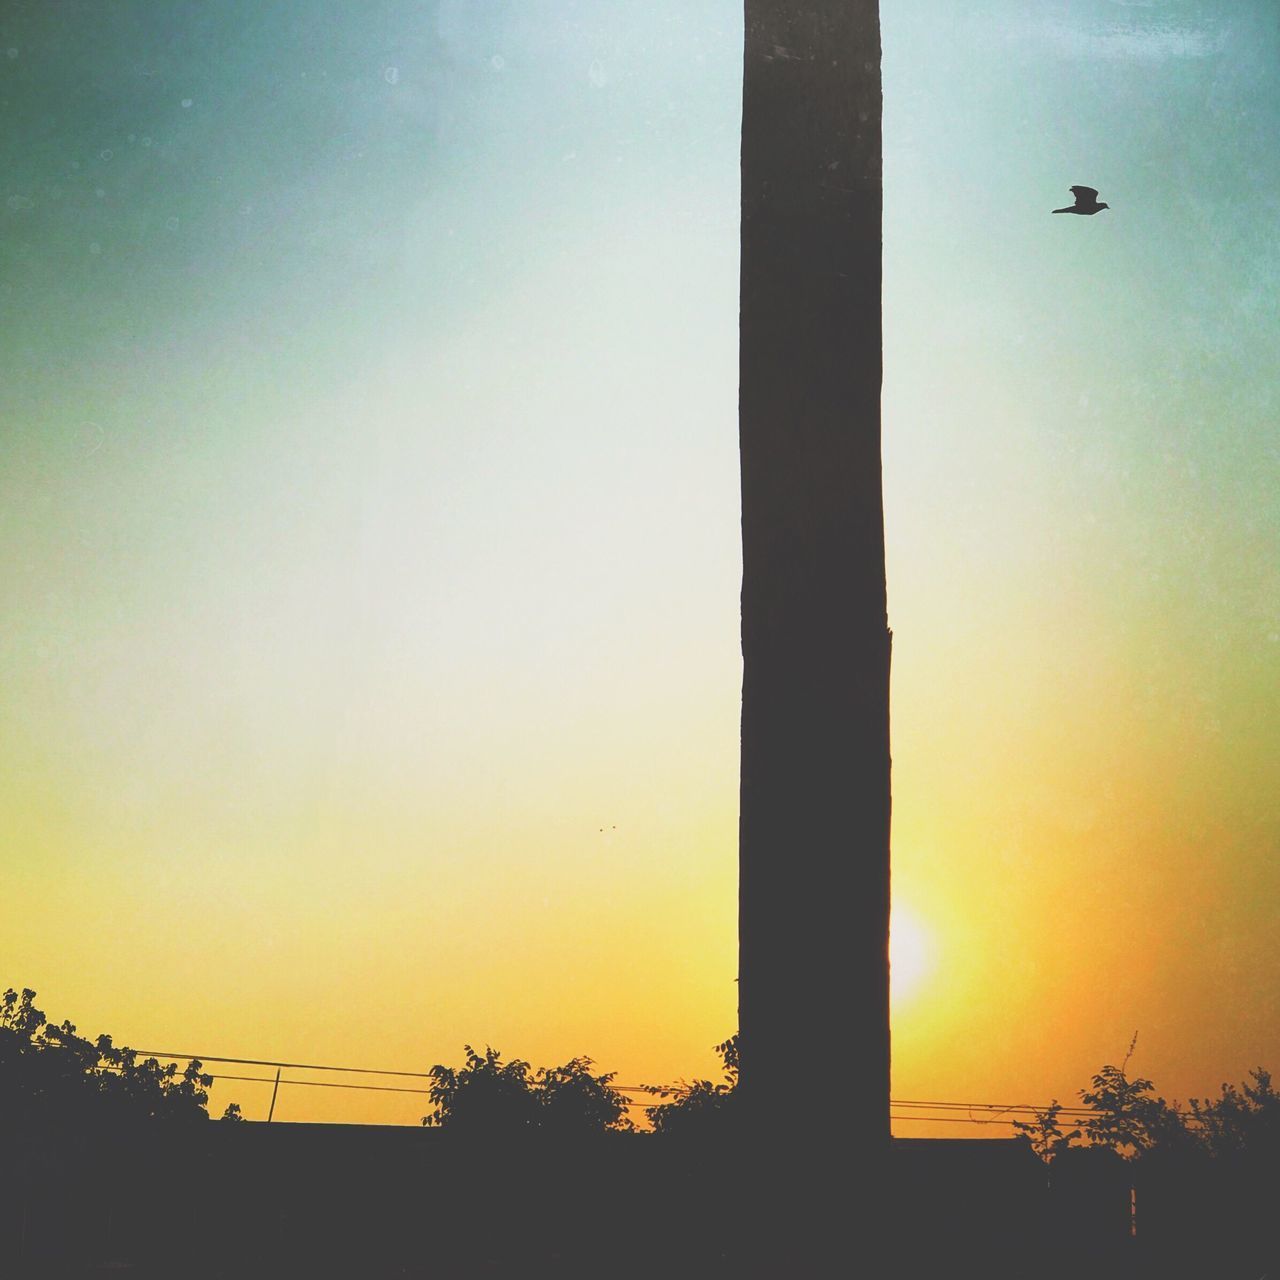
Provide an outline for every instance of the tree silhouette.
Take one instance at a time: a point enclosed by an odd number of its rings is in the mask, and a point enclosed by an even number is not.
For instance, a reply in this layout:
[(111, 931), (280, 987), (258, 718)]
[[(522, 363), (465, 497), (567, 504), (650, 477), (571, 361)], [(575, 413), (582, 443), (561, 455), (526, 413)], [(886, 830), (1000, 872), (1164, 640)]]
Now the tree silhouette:
[(1027, 1140), (1035, 1154), (1048, 1164), (1083, 1138), (1090, 1147), (1108, 1149), (1130, 1160), (1146, 1157), (1200, 1159), (1210, 1157), (1224, 1163), (1246, 1158), (1280, 1167), (1280, 1094), (1274, 1089), (1271, 1073), (1260, 1066), (1239, 1086), (1223, 1083), (1218, 1097), (1210, 1099), (1191, 1098), (1186, 1112), (1157, 1094), (1150, 1078), (1128, 1076), (1127, 1068), (1137, 1035), (1121, 1065), (1106, 1064), (1092, 1077), (1091, 1087), (1079, 1093), (1090, 1114), (1076, 1119), (1076, 1127), (1063, 1129), (1062, 1104), (1056, 1099), (1045, 1109), (1033, 1109), (1031, 1121), (1013, 1121), (1013, 1128)]
[(1092, 1079), (1092, 1089), (1081, 1091), (1081, 1099), (1094, 1113), (1084, 1121), (1084, 1131), (1091, 1145), (1106, 1147), (1129, 1159), (1157, 1148), (1172, 1149), (1188, 1145), (1193, 1141), (1186, 1124), (1176, 1107), (1154, 1093), (1153, 1081), (1143, 1077), (1129, 1079), (1124, 1066), (1105, 1065)]
[(461, 1068), (433, 1065), (428, 1095), (436, 1110), (421, 1119), (423, 1124), (477, 1137), (506, 1137), (537, 1132), (561, 1137), (631, 1130), (625, 1097), (612, 1085), (614, 1073), (593, 1073), (591, 1058), (577, 1057), (560, 1066), (532, 1070), (528, 1061), (516, 1059), (504, 1063), (498, 1050), (487, 1046), (483, 1054), (465, 1044), (465, 1062)]
[(723, 1079), (719, 1084), (703, 1078), (673, 1086), (646, 1086), (646, 1092), (669, 1100), (646, 1108), (646, 1113), (655, 1133), (668, 1136), (699, 1137), (724, 1134), (735, 1124), (738, 1113), (735, 1103), (739, 1072), (739, 1039), (736, 1034), (715, 1047), (723, 1066)]
[(610, 1131), (628, 1131), (633, 1127), (627, 1116), (627, 1100), (611, 1085), (616, 1073), (594, 1074), (590, 1069), (594, 1064), (590, 1058), (578, 1057), (561, 1066), (541, 1069), (535, 1078), (534, 1089), (539, 1105), (539, 1125), (547, 1131), (563, 1136)]
[(0, 996), (0, 1122), (11, 1130), (22, 1126), (28, 1131), (153, 1120), (184, 1122), (207, 1119), (208, 1089), (213, 1082), (196, 1059), (180, 1070), (176, 1063), (161, 1064), (156, 1058), (139, 1059), (134, 1049), (116, 1047), (107, 1034), (92, 1041), (80, 1035), (71, 1021), (53, 1025), (35, 1003), (36, 991), (9, 989)]
[(1047, 1108), (1033, 1110), (1034, 1119), (1030, 1122), (1014, 1121), (1012, 1127), (1027, 1139), (1034, 1153), (1045, 1163), (1051, 1163), (1061, 1152), (1070, 1148), (1081, 1136), (1082, 1131), (1078, 1126), (1068, 1130), (1063, 1129), (1060, 1120), (1062, 1104), (1055, 1098)]
[(1199, 1128), (1199, 1138), (1212, 1155), (1225, 1158), (1247, 1155), (1280, 1155), (1280, 1096), (1273, 1087), (1271, 1073), (1259, 1067), (1250, 1073), (1250, 1080), (1237, 1087), (1223, 1083), (1219, 1098), (1210, 1100), (1190, 1099), (1192, 1115)]

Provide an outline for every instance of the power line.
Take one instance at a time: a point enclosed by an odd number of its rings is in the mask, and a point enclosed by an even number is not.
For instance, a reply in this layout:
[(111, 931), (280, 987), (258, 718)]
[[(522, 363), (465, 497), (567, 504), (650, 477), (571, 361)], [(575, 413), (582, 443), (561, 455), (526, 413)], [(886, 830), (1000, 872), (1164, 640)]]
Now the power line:
[[(275, 1084), (282, 1086), (310, 1087), (364, 1091), (389, 1092), (427, 1096), (431, 1091), (400, 1086), (385, 1086), (326, 1081), (277, 1079), (273, 1077), (250, 1076), (234, 1074), (200, 1072), (201, 1076), (213, 1081), (227, 1081)], [(669, 1102), (644, 1103), (638, 1100), (623, 1099), (627, 1107), (647, 1106), (659, 1107), (673, 1105)], [(115, 1065), (103, 1065), (93, 1070), (108, 1072), (118, 1072), (124, 1069)], [(235, 1061), (231, 1059), (209, 1059), (213, 1061)], [(413, 1073), (393, 1073), (409, 1075)], [(326, 1070), (330, 1068), (315, 1068)]]
[[(957, 1124), (1014, 1126), (1017, 1122), (1011, 1119), (981, 1118), (973, 1116), (935, 1115), (922, 1113), (927, 1109), (948, 1110), (981, 1109), (1023, 1113), (1036, 1110), (1026, 1105), (1005, 1107), (998, 1104), (934, 1103), (891, 1101), (891, 1106), (909, 1106), (917, 1109), (917, 1114), (891, 1114), (889, 1118), (894, 1122), (947, 1123)], [(229, 1081), (362, 1091), (385, 1092), (426, 1096), (431, 1091), (400, 1086), (385, 1086), (325, 1081), (292, 1080), (219, 1073), (201, 1073), (213, 1081)], [(645, 1102), (634, 1099), (623, 1099), (627, 1107), (659, 1108), (674, 1105), (672, 1101)], [(418, 1075), (423, 1073), (394, 1072), (378, 1073), (368, 1069), (347, 1069), (372, 1074)], [(102, 1071), (120, 1071), (121, 1067), (106, 1066), (95, 1069)], [(210, 1061), (234, 1062), (238, 1060), (210, 1057)], [(334, 1070), (326, 1067), (312, 1067), (316, 1070)]]
[[(1050, 1107), (1024, 1103), (1002, 1103), (890, 1098), (891, 1108), (908, 1108), (915, 1112), (966, 1112), (965, 1116), (891, 1113), (890, 1119), (906, 1122), (921, 1122), (1013, 1125), (1016, 1121), (999, 1116), (1037, 1116), (1048, 1111)], [(433, 1072), (357, 1067), (151, 1050), (129, 1050), (140, 1058), (192, 1061), (238, 1065), (257, 1065), (284, 1069), (418, 1079), (433, 1079)], [(426, 1095), (430, 1090), (382, 1085), (362, 1085), (339, 1082), (280, 1079), (282, 1086), (311, 1087)], [(655, 1097), (654, 1102), (626, 1099), (628, 1107), (660, 1107), (673, 1104), (669, 1101), (657, 1099), (664, 1094), (679, 1095), (682, 1086), (660, 1086), (611, 1084), (610, 1088), (623, 1093), (640, 1093)], [(1059, 1105), (1057, 1115), (1069, 1121), (1092, 1118), (1098, 1112), (1088, 1107)], [(275, 1084), (274, 1078), (204, 1072), (215, 1080)], [(1185, 1120), (1196, 1121), (1200, 1118), (1192, 1111), (1171, 1109), (1169, 1113)], [(974, 1116), (973, 1112), (998, 1113), (985, 1118)]]
[(890, 1114), (890, 1121), (913, 1121), (927, 1123), (944, 1123), (1013, 1126), (1014, 1120), (985, 1119), (967, 1117), (916, 1115), (898, 1115)]
[(401, 1070), (310, 1064), (222, 1056), (209, 1054), (176, 1053), (171, 1051), (139, 1050), (132, 1051), (139, 1056), (162, 1059), (228, 1063), (239, 1065), (261, 1065), (281, 1068), (416, 1078), (432, 1078), (432, 1072), (413, 1072)]
[[(138, 1049), (132, 1051), (140, 1057), (173, 1060), (180, 1060), (241, 1065), (259, 1065), (288, 1069), (373, 1075), (423, 1079), (433, 1079), (433, 1072), (417, 1072), (392, 1069), (379, 1069), (321, 1064), (310, 1064), (232, 1057), (208, 1054), (193, 1054)], [(610, 1084), (611, 1088), (623, 1092), (651, 1093), (657, 1090), (677, 1091), (674, 1086), (655, 1086)], [(233, 1077), (241, 1079), (262, 1079), (257, 1077)], [(347, 1087), (335, 1084), (331, 1087)], [(426, 1092), (414, 1090), (410, 1092)]]
[[(385, 1086), (319, 1081), (289, 1080), (281, 1078), (278, 1083), (282, 1086), (291, 1086), (402, 1093), (421, 1095), (427, 1095), (430, 1091), (423, 1089), (416, 1089), (399, 1086)], [(213, 1074), (208, 1078), (215, 1080), (254, 1082), (273, 1084), (277, 1083), (274, 1077), (263, 1077), (217, 1074)]]
[[(426, 1096), (431, 1091), (424, 1089), (417, 1089), (400, 1086), (384, 1086), (322, 1081), (291, 1080), (282, 1078), (277, 1082), (282, 1086), (294, 1086), (368, 1091), (389, 1092)], [(274, 1077), (264, 1077), (223, 1074), (210, 1074), (209, 1079), (216, 1080), (251, 1082), (270, 1084), (277, 1083)], [(672, 1104), (665, 1102), (646, 1104), (637, 1100), (625, 1099), (625, 1104), (630, 1107), (641, 1106), (666, 1106)]]
[[(930, 1101), (899, 1099), (892, 1099), (892, 1105), (920, 1107), (964, 1108), (978, 1110), (1023, 1111), (1043, 1111), (1049, 1109), (1025, 1103), (1016, 1104), (945, 1101)], [(1061, 1106), (1058, 1113), (1064, 1115), (1075, 1113), (1093, 1114), (1091, 1108)]]

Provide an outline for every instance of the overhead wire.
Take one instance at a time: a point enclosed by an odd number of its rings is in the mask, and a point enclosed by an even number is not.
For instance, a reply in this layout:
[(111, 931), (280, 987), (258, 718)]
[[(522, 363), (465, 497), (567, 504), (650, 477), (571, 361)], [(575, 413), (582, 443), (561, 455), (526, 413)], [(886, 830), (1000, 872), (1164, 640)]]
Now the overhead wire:
[[(1007, 1117), (1035, 1117), (1046, 1113), (1050, 1107), (1024, 1103), (1002, 1103), (890, 1098), (891, 1121), (923, 1123), (1015, 1126), (1026, 1121)], [(131, 1051), (141, 1060), (148, 1059), (267, 1067), (294, 1070), (432, 1080), (433, 1072), (294, 1062), (210, 1054), (198, 1054), (139, 1049)], [(389, 1085), (359, 1084), (335, 1081), (288, 1079), (214, 1072), (205, 1074), (214, 1080), (365, 1091), (427, 1095), (428, 1089)], [(659, 1086), (610, 1084), (618, 1092), (646, 1094), (654, 1100), (625, 1099), (628, 1108), (672, 1106), (672, 1100), (663, 1096), (680, 1094), (681, 1085)], [(1069, 1121), (1085, 1119), (1097, 1113), (1089, 1107), (1058, 1105), (1057, 1117)], [(1179, 1118), (1196, 1121), (1196, 1113), (1183, 1109), (1170, 1109)]]

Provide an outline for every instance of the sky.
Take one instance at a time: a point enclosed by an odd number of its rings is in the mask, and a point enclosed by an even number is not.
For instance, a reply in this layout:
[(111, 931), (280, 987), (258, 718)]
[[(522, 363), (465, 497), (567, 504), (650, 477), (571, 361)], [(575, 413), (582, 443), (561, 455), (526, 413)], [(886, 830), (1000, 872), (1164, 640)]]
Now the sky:
[[(145, 1049), (419, 1070), (486, 1043), (542, 1066), (587, 1053), (626, 1083), (710, 1074), (735, 1018), (739, 528), (736, 401), (741, 16), (737, 4), (547, 0), (189, 5), (10, 4), (0, 21), (0, 982), (36, 988), (48, 1013)], [(894, 904), (901, 951), (894, 1012), (894, 1097), (1021, 1103), (1068, 1099), (1138, 1034), (1132, 1067), (1182, 1099), (1280, 1061), (1280, 792), (1280, 447), (1273, 426), (1280, 175), (1269, 161), (1280, 120), (1280, 22), (1268, 4), (899, 2), (885, 8), (885, 490), (894, 676)], [(426, 1106), (410, 1095), (283, 1089), (277, 1118), (414, 1123)], [(213, 1098), (265, 1116), (268, 1086), (220, 1081)], [(1091, 219), (1052, 215), (1078, 182), (1112, 206)]]

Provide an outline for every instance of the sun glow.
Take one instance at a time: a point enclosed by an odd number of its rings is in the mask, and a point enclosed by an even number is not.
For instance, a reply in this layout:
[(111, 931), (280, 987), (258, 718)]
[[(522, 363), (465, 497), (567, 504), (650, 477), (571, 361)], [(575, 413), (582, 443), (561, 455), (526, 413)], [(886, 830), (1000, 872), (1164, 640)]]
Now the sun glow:
[(908, 1000), (917, 994), (924, 980), (932, 970), (933, 962), (931, 939), (916, 916), (909, 909), (894, 905), (891, 913), (889, 953), (890, 963), (890, 1002), (898, 1003)]

